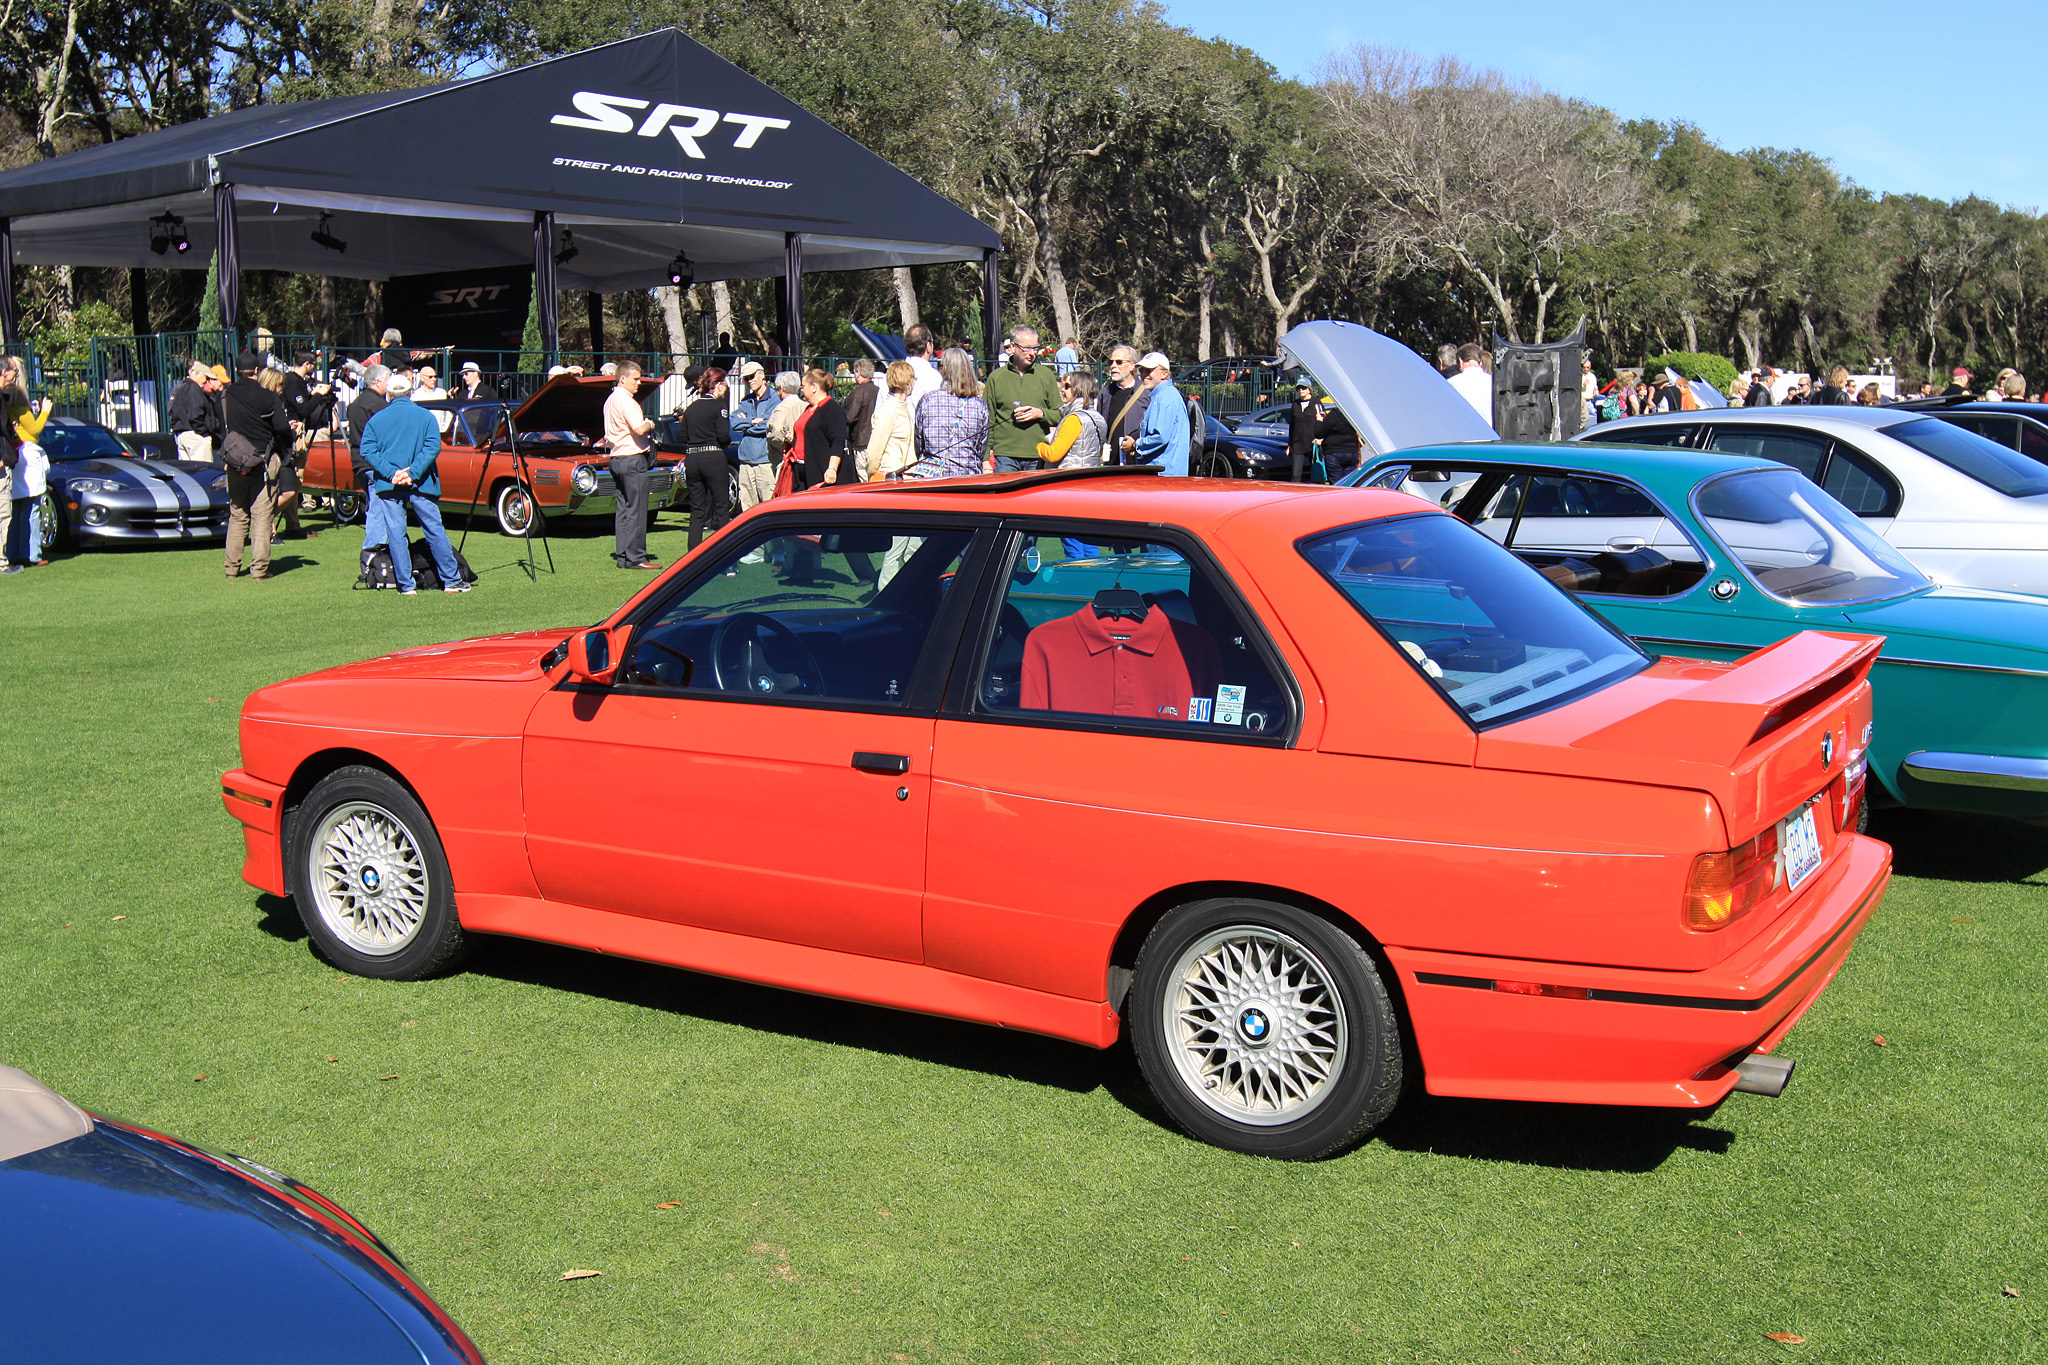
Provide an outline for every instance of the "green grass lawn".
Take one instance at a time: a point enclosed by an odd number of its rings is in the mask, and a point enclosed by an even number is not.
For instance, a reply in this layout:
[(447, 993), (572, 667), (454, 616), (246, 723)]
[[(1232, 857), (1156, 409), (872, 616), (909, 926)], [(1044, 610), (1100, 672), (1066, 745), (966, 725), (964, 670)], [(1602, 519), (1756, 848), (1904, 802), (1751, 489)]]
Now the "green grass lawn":
[[(1832, 988), (1784, 1046), (1802, 1065), (1784, 1099), (1736, 1096), (1708, 1118), (1410, 1097), (1374, 1141), (1318, 1166), (1265, 1163), (1196, 1145), (1163, 1128), (1125, 1056), (522, 943), (491, 943), (462, 975), (410, 985), (347, 978), (313, 957), (292, 908), (241, 883), (238, 827), (221, 811), (217, 775), (237, 762), (236, 712), (251, 688), (314, 668), (464, 634), (595, 621), (638, 582), (610, 565), (606, 520), (556, 533), (556, 575), (528, 583), (511, 543), (479, 527), (467, 546), (479, 589), (465, 597), (352, 593), (358, 533), (281, 546), (276, 580), (224, 582), (217, 548), (90, 553), (0, 581), (7, 667), (0, 761), (0, 1055), (88, 1107), (262, 1160), (332, 1194), (385, 1237), (495, 1361), (1474, 1362), (2024, 1361), (2048, 1359), (2047, 1069), (2048, 832), (1962, 818), (1879, 816), (1903, 874)], [(683, 544), (669, 513), (651, 548), (671, 560)]]

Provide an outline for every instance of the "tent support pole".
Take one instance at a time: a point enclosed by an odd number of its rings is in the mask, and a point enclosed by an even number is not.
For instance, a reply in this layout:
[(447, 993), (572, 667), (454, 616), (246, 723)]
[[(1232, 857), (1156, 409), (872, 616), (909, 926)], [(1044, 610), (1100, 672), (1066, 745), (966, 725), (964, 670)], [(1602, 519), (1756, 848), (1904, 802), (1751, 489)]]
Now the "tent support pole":
[(132, 268), (128, 271), (131, 300), (131, 323), (136, 337), (144, 337), (151, 334), (146, 274), (143, 268)]
[(17, 307), (13, 273), (11, 219), (0, 216), (0, 342), (11, 353), (20, 343)]
[(593, 363), (593, 367), (602, 365), (606, 348), (603, 308), (603, 295), (595, 290), (585, 292), (585, 298)]
[(544, 366), (551, 367), (558, 363), (560, 354), (557, 281), (554, 257), (555, 247), (555, 220), (552, 211), (537, 211), (534, 215), (534, 266), (538, 324), (544, 353)]
[(240, 264), (235, 191), (232, 183), (221, 183), (214, 187), (214, 202), (218, 275), (218, 297), (223, 325), (229, 334), (228, 349), (231, 363), (237, 348), (239, 321), (239, 276)]
[(804, 339), (802, 262), (803, 255), (802, 234), (788, 231), (785, 235), (785, 267), (784, 288), (785, 330), (784, 345), (792, 367), (800, 368)]
[(996, 248), (984, 248), (982, 264), (983, 281), (984, 363), (993, 367), (1001, 356), (1000, 344), (1001, 333), (1000, 292)]

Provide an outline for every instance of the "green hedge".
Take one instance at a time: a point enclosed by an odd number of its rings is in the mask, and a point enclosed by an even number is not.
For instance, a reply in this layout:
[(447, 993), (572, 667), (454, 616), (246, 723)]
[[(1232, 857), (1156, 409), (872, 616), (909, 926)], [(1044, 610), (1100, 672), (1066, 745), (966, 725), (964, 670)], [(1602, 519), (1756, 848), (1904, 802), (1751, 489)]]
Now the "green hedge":
[(1702, 353), (1676, 352), (1645, 358), (1645, 377), (1668, 367), (1687, 377), (1703, 379), (1712, 384), (1725, 396), (1730, 395), (1739, 371), (1732, 361), (1720, 356)]

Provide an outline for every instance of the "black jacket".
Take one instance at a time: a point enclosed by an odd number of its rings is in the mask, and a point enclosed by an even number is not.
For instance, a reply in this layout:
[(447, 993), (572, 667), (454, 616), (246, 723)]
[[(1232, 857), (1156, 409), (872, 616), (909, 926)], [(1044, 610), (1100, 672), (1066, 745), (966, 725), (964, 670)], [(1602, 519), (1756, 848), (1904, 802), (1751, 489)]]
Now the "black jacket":
[(365, 388), (347, 411), (352, 469), (359, 476), (370, 469), (360, 452), (362, 434), (370, 419), (390, 404), (388, 396)]
[(850, 446), (855, 452), (864, 451), (870, 438), (879, 390), (870, 380), (856, 383), (845, 405), (845, 413), (848, 424)]
[(479, 382), (473, 393), (465, 386), (451, 391), (450, 400), (456, 403), (489, 402), (499, 402), (499, 393), (488, 383)]
[(266, 389), (252, 377), (239, 377), (224, 391), (222, 409), (227, 433), (240, 433), (257, 449), (266, 452), (272, 450), (280, 436), (290, 438), (289, 418), (280, 396)]
[(335, 400), (332, 393), (324, 394), (315, 393), (313, 384), (294, 370), (288, 370), (283, 377), (283, 398), (288, 414), (303, 423), (308, 433), (328, 425), (330, 411)]
[(212, 396), (188, 377), (178, 382), (172, 390), (168, 407), (171, 431), (175, 433), (190, 432), (216, 438), (221, 435), (219, 411)]
[[(1141, 381), (1129, 389), (1120, 389), (1112, 383), (1105, 383), (1098, 393), (1098, 408), (1104, 419), (1109, 448), (1105, 462), (1119, 464), (1126, 462), (1126, 455), (1121, 446), (1121, 438), (1128, 436), (1134, 438), (1139, 434), (1149, 402), (1150, 391), (1144, 389)], [(1119, 425), (1116, 419), (1127, 403), (1131, 405)]]
[(848, 427), (844, 408), (837, 400), (829, 398), (813, 409), (804, 431), (804, 488), (821, 486), (831, 459), (835, 456), (842, 458), (837, 481), (841, 484), (858, 483), (858, 475), (852, 459), (847, 458)]
[(1322, 435), (1324, 427), (1324, 410), (1322, 404), (1313, 399), (1304, 402), (1298, 400), (1290, 405), (1288, 422), (1289, 436), (1287, 451), (1290, 456), (1307, 452)]

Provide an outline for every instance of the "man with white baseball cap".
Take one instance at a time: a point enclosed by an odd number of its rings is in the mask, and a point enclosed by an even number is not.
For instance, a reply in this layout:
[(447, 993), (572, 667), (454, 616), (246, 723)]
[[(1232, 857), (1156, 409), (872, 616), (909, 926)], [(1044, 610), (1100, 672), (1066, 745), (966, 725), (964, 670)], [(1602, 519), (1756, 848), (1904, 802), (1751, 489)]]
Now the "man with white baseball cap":
[(1170, 359), (1155, 349), (1138, 360), (1138, 371), (1147, 393), (1146, 412), (1137, 437), (1124, 437), (1125, 463), (1161, 465), (1168, 475), (1186, 476), (1190, 470), (1191, 422), (1186, 399), (1172, 382)]

